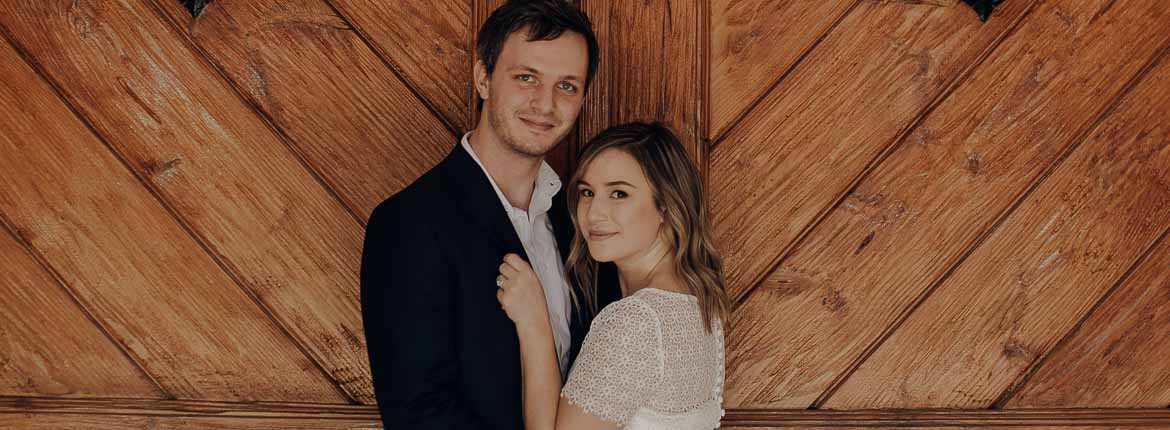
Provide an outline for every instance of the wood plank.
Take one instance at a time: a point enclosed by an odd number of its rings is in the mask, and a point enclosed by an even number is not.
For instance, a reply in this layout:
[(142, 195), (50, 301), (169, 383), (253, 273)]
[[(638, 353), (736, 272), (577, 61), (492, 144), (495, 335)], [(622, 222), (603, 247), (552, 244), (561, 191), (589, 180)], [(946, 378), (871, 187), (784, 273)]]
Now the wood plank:
[[(455, 143), (452, 134), (380, 61), (377, 56), (328, 5), (318, 0), (276, 1), (218, 1), (190, 25), (175, 20), (194, 41), (277, 126), (328, 184), (365, 220), (376, 205), (413, 181), (445, 156)], [(168, 15), (186, 13), (178, 2), (164, 0), (158, 5), (164, 9), (180, 9)]]
[[(965, 260), (858, 369), (824, 405), (833, 409), (904, 407), (987, 408), (1039, 358), (1045, 356), (1170, 226), (1170, 132), (1165, 120), (1170, 117), (1170, 62), (1163, 61), (1121, 103)], [(1043, 41), (1044, 47), (1027, 47), (1045, 59), (1035, 83), (1053, 90), (1021, 95), (1019, 85), (1032, 86), (1026, 80), (1006, 77), (1007, 86), (968, 86), (972, 94), (1004, 94), (1009, 98), (987, 103), (990, 129), (967, 132), (964, 147), (981, 159), (979, 171), (998, 181), (1032, 163), (1048, 164), (1026, 152), (1005, 157), (981, 148), (983, 142), (1022, 149), (1048, 139), (1060, 124), (1094, 124), (1092, 104), (1115, 98), (1094, 90), (1120, 85), (1133, 79), (1110, 64), (1141, 63), (1153, 47), (1162, 47), (1159, 57), (1165, 56), (1170, 34), (1153, 35), (1148, 29), (1170, 27), (1170, 10), (1164, 3), (1146, 0), (1053, 1), (1018, 33), (1022, 40)], [(1035, 64), (1011, 55), (1013, 45), (988, 66), (1009, 70)], [(942, 217), (933, 222), (974, 226), (984, 223), (963, 218)], [(971, 116), (939, 115), (939, 124), (953, 124)], [(985, 196), (970, 193), (963, 198), (989, 200)], [(1061, 70), (1049, 80), (1045, 72)], [(885, 267), (898, 272), (905, 265)], [(949, 211), (976, 209), (957, 206)], [(1014, 103), (1032, 107), (1012, 109)], [(1128, 47), (1145, 45), (1135, 52)], [(955, 97), (956, 104), (969, 99)]]
[[(0, 47), (0, 109), (7, 118), (0, 141), (0, 209), (12, 230), (33, 248), (94, 317), (171, 397), (243, 400), (274, 399), (327, 402), (344, 401), (337, 390), (240, 289), (174, 219), (168, 211), (87, 128), (7, 43)], [(77, 26), (23, 33), (66, 40), (77, 35), (71, 29), (92, 30), (91, 37), (99, 38), (98, 20), (86, 27), (84, 19), (98, 17), (78, 10), (62, 15), (37, 14), (23, 17), (74, 19)], [(0, 10), (7, 36), (11, 36), (14, 3), (4, 3)], [(101, 383), (113, 394), (125, 389), (112, 385), (135, 384), (135, 379), (108, 379)], [(74, 47), (56, 51), (80, 62), (84, 50)], [(50, 28), (58, 20), (37, 18), (29, 23)], [(103, 375), (117, 368), (92, 369), (87, 365), (77, 370)], [(133, 22), (113, 28), (136, 29)]]
[(382, 424), (377, 420), (331, 420), (308, 418), (281, 420), (276, 420), (269, 418), (226, 418), (204, 417), (165, 417), (102, 415), (58, 415), (26, 414), (10, 415), (0, 414), (0, 430), (303, 430), (307, 429), (320, 430), (382, 430)]
[[(1093, 15), (1104, 2), (1050, 2), (1041, 7), (949, 98), (918, 125), (905, 141), (848, 195), (737, 311), (729, 344), (730, 404), (778, 407), (806, 407), (841, 380), (872, 345), (987, 230), (1068, 146), (1080, 138), (1096, 117), (1167, 38), (1161, 35), (1150, 43), (1137, 43), (1149, 37), (1143, 28), (1120, 29), (1128, 19), (1154, 25), (1161, 15), (1136, 8), (1118, 8), (1092, 26), (1080, 19)], [(1064, 15), (1077, 24), (1065, 27)]]
[[(247, 404), (199, 401), (179, 401), (123, 399), (0, 398), (0, 428), (28, 429), (50, 424), (47, 428), (76, 429), (80, 424), (109, 425), (105, 418), (116, 417), (131, 423), (144, 416), (159, 420), (150, 427), (115, 427), (120, 428), (265, 428), (351, 428), (343, 425), (369, 425), (368, 429), (380, 428), (377, 409), (371, 406), (271, 403), (267, 402)], [(723, 428), (831, 428), (857, 430), (865, 428), (919, 428), (924, 429), (967, 428), (1020, 429), (1131, 429), (1137, 427), (1152, 429), (1170, 429), (1170, 409), (1069, 409), (1065, 408), (1012, 411), (992, 410), (958, 411), (936, 410), (865, 411), (763, 410), (729, 410), (723, 420)]]
[[(360, 318), (357, 277), (363, 230), (347, 210), (324, 188), (276, 135), (146, 2), (67, 3), (50, 2), (0, 8), (0, 21), (61, 89), (67, 98), (124, 159), (236, 282), (310, 355), (352, 398), (369, 402), (373, 399)], [(241, 396), (269, 396), (273, 393), (262, 391)], [(268, 363), (258, 362), (252, 366), (262, 370)]]
[[(0, 395), (38, 395), (61, 396), (164, 397), (159, 387), (102, 332), (49, 272), (35, 260), (4, 226), (0, 226), (0, 295), (0, 363)], [(0, 140), (15, 141), (24, 137), (10, 135), (11, 128), (0, 126)], [(24, 116), (6, 111), (10, 105), (3, 103), (4, 118), (18, 119)], [(20, 78), (4, 75), (4, 82), (20, 82)], [(4, 89), (8, 94), (14, 89)]]
[(381, 55), (395, 66), (401, 76), (436, 109), (456, 131), (468, 131), (474, 122), (466, 102), (472, 94), (471, 70), (473, 45), (468, 45), (468, 30), (471, 25), (471, 2), (466, 0), (439, 0), (424, 2), (403, 1), (373, 2), (362, 0), (323, 0), (334, 6)]
[(725, 256), (729, 292), (737, 298), (771, 272), (790, 245), (846, 192), (862, 171), (900, 137), (942, 95), (1007, 32), (1034, 2), (1015, 1), (1003, 4), (998, 18), (983, 24), (961, 3), (945, 7), (915, 2), (861, 2), (785, 81), (762, 101), (759, 107), (711, 151), (709, 177), (712, 219), (718, 243)]
[(710, 132), (704, 136), (714, 140), (721, 136), (780, 80), (857, 2), (853, 1), (787, 0), (715, 0), (711, 2), (710, 109)]
[(937, 429), (976, 428), (985, 429), (1103, 429), (1170, 428), (1170, 409), (1083, 409), (1053, 408), (1048, 409), (1005, 411), (1001, 410), (908, 410), (866, 411), (776, 410), (728, 410), (722, 421), (722, 428), (728, 429), (735, 428), (831, 428), (857, 430), (864, 429), (899, 429), (904, 428)]
[[(1005, 408), (1038, 408), (1056, 405), (1071, 407), (1164, 407), (1170, 403), (1170, 348), (1164, 337), (1170, 330), (1170, 293), (1170, 241), (1165, 236), (1160, 244), (1129, 278), (1098, 307), (1070, 338), (1044, 360), (1038, 370), (1006, 403)], [(1152, 78), (1161, 80), (1163, 91), (1170, 92), (1170, 81), (1162, 77)], [(1170, 141), (1162, 129), (1161, 140)]]
[(605, 0), (582, 0), (581, 7), (591, 19), (601, 48), (600, 64), (580, 117), (579, 137), (582, 144), (609, 126), (634, 121), (660, 121), (673, 129), (698, 165), (702, 166), (705, 153), (703, 149), (703, 113), (704, 75), (702, 38), (706, 31), (703, 24), (705, 12), (704, 2), (673, 2), (666, 0), (639, 2), (616, 2)]

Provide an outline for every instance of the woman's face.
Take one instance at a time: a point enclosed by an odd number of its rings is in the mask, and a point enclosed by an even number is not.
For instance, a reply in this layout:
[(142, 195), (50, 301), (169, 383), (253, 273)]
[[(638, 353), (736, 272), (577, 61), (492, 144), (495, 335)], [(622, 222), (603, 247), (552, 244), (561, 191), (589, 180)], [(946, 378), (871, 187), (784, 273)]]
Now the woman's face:
[(587, 167), (576, 190), (578, 194), (577, 219), (592, 258), (600, 262), (613, 262), (633, 261), (650, 253), (662, 227), (663, 219), (654, 202), (653, 191), (636, 159), (623, 150), (607, 149), (597, 155)]

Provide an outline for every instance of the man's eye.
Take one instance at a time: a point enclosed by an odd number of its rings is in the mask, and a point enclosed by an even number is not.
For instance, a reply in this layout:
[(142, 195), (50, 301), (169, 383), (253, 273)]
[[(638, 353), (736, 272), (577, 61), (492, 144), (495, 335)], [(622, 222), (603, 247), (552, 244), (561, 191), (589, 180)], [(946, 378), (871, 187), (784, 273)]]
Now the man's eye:
[(618, 198), (618, 199), (627, 197), (629, 195), (623, 191), (619, 190), (616, 190), (611, 193), (611, 198)]
[(516, 79), (521, 81), (524, 82), (529, 82), (533, 80), (534, 78), (532, 75), (524, 74), (516, 76)]
[(581, 189), (579, 194), (583, 197), (593, 197), (593, 193), (591, 190), (587, 189)]

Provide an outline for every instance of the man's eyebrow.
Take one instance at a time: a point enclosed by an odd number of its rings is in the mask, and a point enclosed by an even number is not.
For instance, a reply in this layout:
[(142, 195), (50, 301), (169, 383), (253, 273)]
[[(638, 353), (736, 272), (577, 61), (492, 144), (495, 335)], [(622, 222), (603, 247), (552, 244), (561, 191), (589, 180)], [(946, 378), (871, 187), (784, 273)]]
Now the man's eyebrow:
[[(519, 71), (529, 72), (527, 73), (544, 76), (544, 73), (532, 67), (528, 66), (520, 65), (511, 67), (508, 71), (510, 72)], [(583, 82), (583, 79), (575, 75), (568, 75), (561, 78), (561, 80), (568, 80), (572, 81)]]

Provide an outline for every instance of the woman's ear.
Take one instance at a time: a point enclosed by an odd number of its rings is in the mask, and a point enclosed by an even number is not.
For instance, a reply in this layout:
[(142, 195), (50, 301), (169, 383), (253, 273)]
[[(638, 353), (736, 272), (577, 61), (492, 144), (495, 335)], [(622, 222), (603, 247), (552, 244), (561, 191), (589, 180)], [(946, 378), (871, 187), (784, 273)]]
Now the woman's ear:
[(474, 67), (474, 84), (477, 92), (480, 98), (485, 100), (489, 99), (490, 93), (490, 77), (482, 60), (477, 60)]

